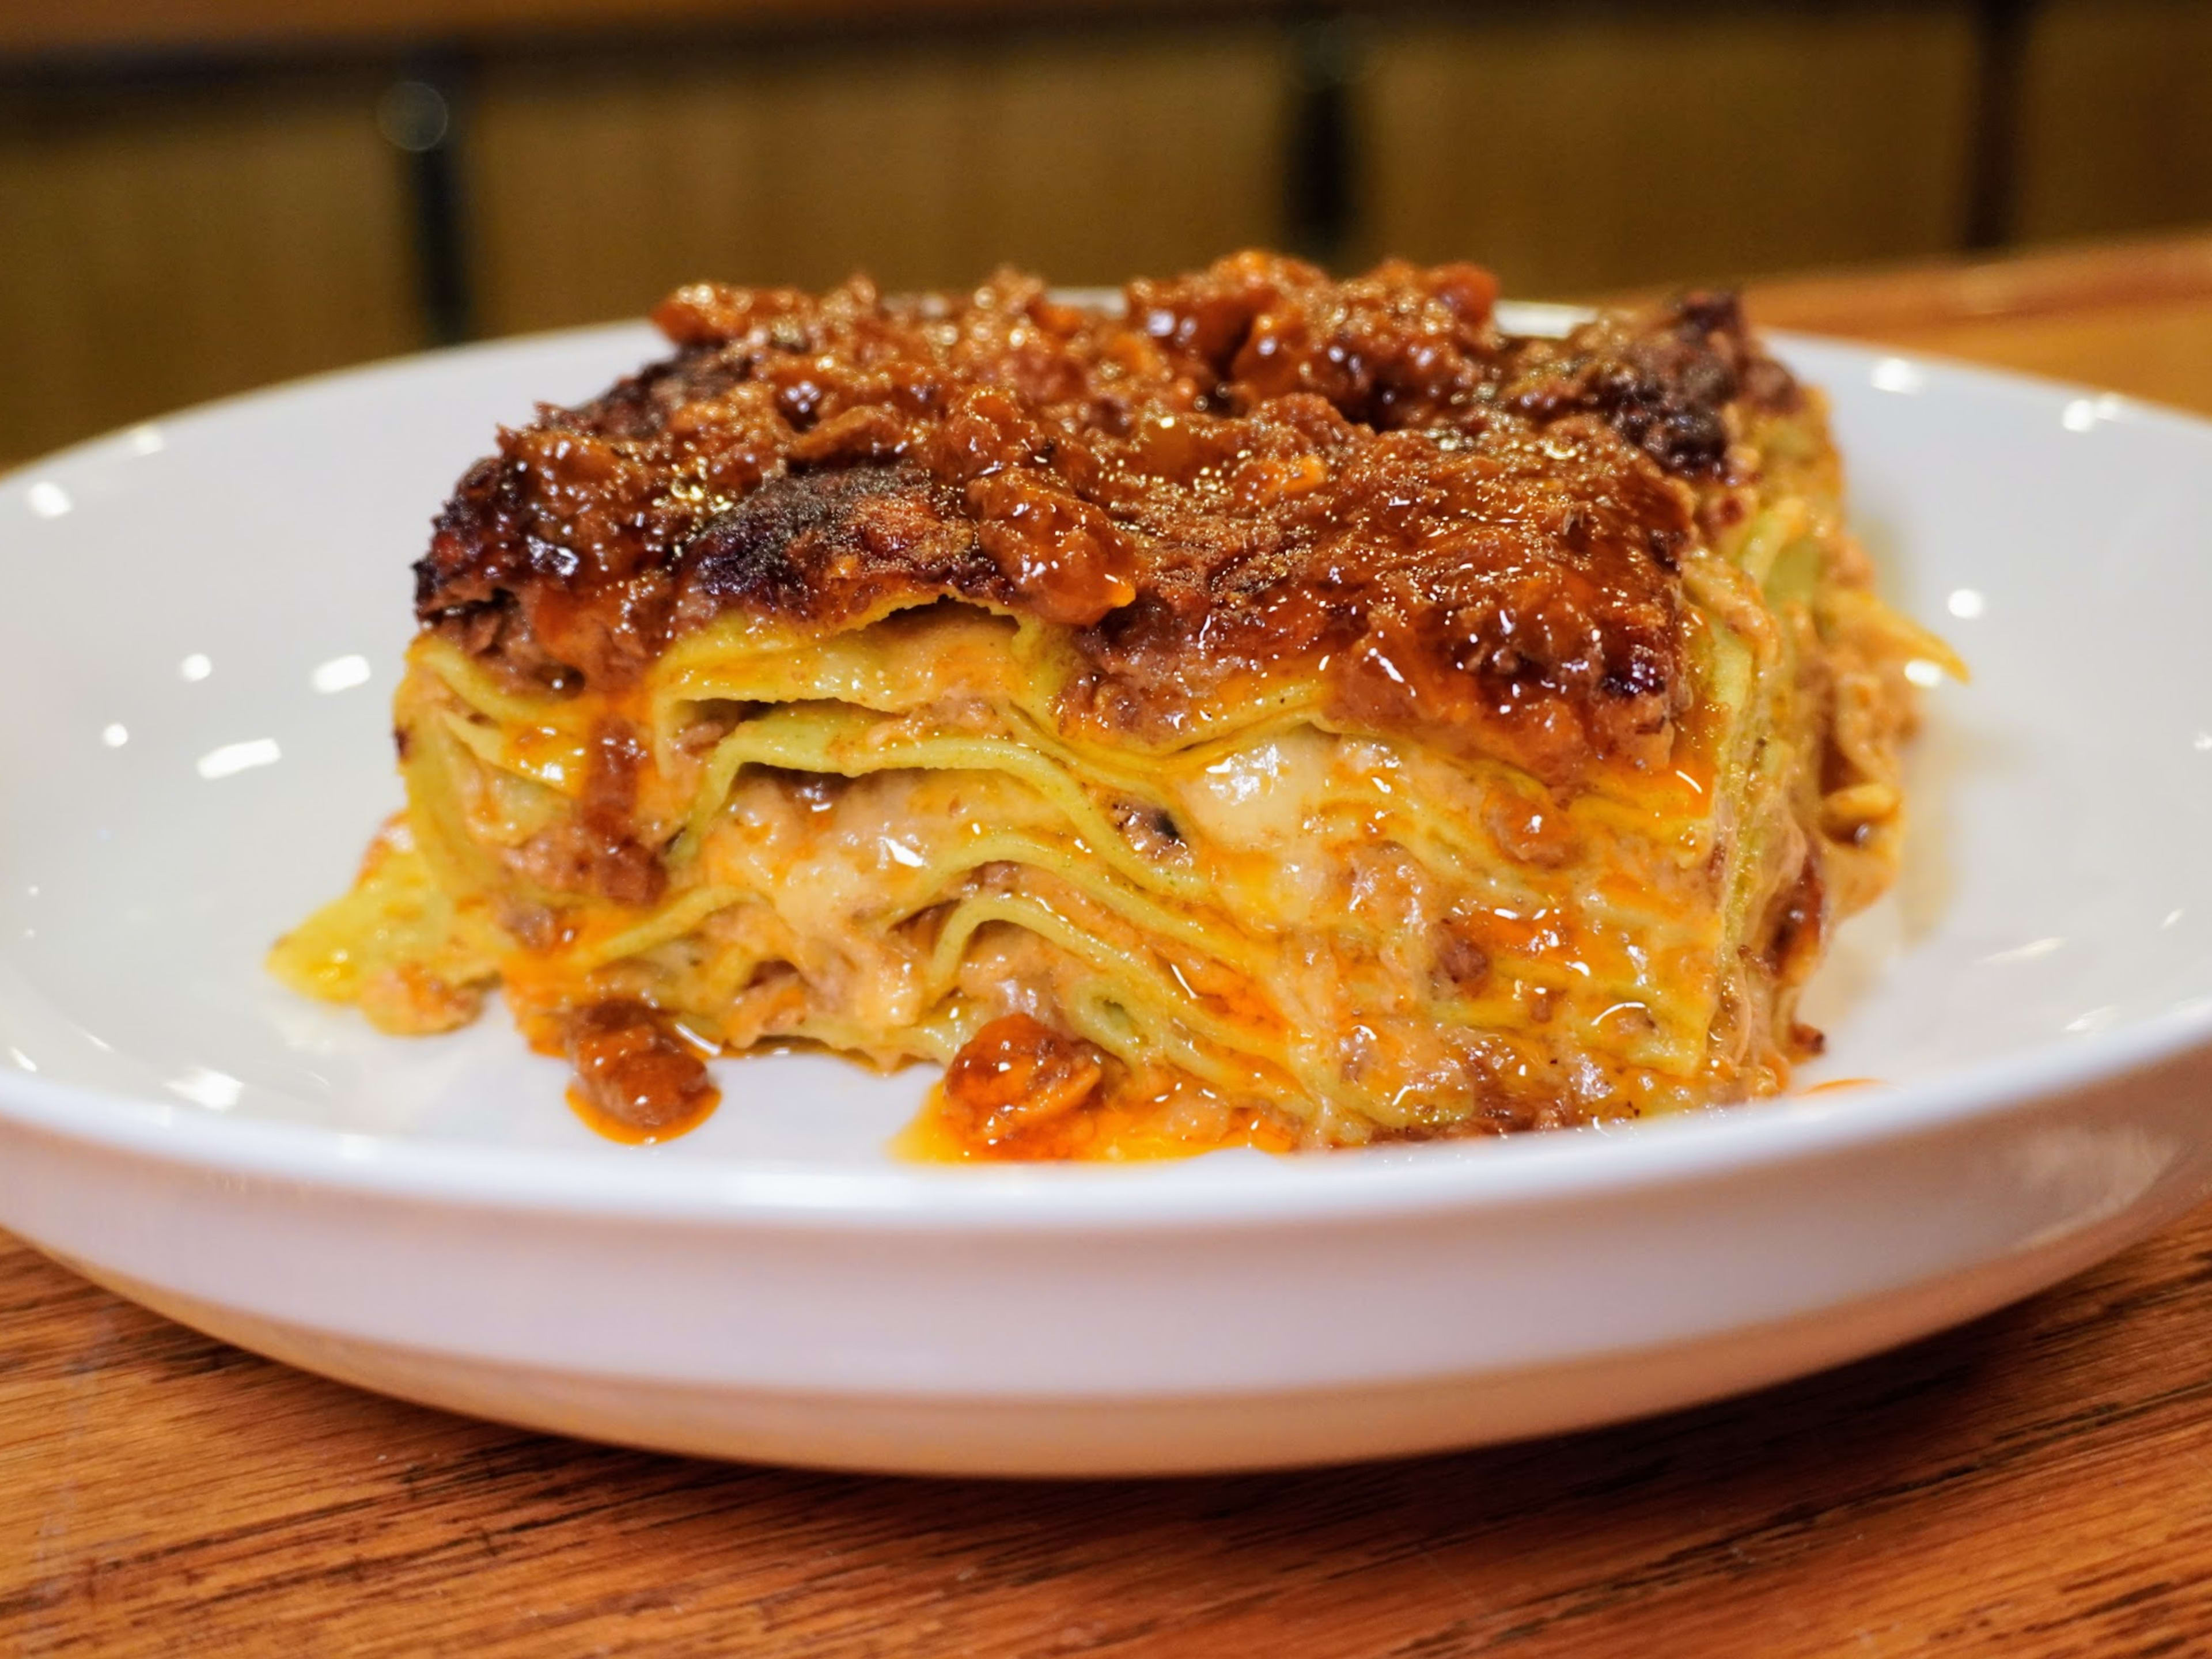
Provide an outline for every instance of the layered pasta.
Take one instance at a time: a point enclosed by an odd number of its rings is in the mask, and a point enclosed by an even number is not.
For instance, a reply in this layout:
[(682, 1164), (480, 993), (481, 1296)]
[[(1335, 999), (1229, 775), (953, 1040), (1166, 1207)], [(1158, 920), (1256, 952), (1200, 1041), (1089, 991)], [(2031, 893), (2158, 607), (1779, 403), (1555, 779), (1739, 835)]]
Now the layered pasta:
[(1907, 663), (1948, 653), (1883, 604), (1843, 520), (1840, 474), (1819, 398), (1762, 351), (1729, 297), (1699, 295), (1540, 340), (1501, 332), (1486, 273), (1392, 264), (1340, 283), (1298, 262), (1251, 253), (1185, 277), (1131, 283), (1117, 308), (1072, 307), (1012, 272), (963, 295), (888, 301), (861, 280), (825, 295), (698, 286), (656, 313), (675, 353), (585, 406), (544, 410), (463, 478), (416, 572), (420, 623), (394, 712), (408, 808), (377, 838), (356, 887), (277, 946), (276, 972), (398, 1032), (435, 1032), (470, 1020), (495, 985), (532, 1041), (571, 1057), (586, 1112), (634, 1139), (678, 1131), (712, 1103), (705, 1058), (786, 1042), (819, 1045), (876, 1066), (945, 1065), (927, 1144), (958, 1157), (1117, 1157), (1248, 1143), (1288, 1149), (1575, 1124), (1772, 1094), (1817, 1042), (1794, 1006), (1832, 927), (1892, 879), (1903, 824), (1898, 751), (1914, 720)]

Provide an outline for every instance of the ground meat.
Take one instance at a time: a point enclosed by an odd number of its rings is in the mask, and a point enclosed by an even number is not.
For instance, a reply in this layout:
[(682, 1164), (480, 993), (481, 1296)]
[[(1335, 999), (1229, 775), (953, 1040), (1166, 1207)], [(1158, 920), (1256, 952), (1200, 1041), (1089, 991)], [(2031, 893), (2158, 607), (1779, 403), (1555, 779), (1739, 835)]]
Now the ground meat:
[(562, 1035), (563, 1047), (574, 1069), (576, 1091), (587, 1109), (623, 1128), (650, 1133), (688, 1126), (714, 1103), (714, 1093), (703, 1060), (672, 1028), (664, 1015), (642, 1002), (618, 999), (586, 1005), (566, 1014)]
[(965, 1143), (993, 1148), (1051, 1130), (1097, 1097), (1105, 1076), (1103, 1059), (1093, 1048), (1025, 1014), (1012, 1014), (985, 1024), (959, 1052), (946, 1072), (943, 1093), (946, 1116)]
[(548, 409), (464, 476), (416, 571), (418, 615), (514, 678), (562, 688), (630, 682), (671, 639), (732, 611), (830, 629), (896, 606), (951, 599), (1033, 616), (1066, 629), (1077, 661), (1062, 716), (1141, 737), (1169, 737), (1255, 677), (1319, 674), (1342, 722), (1514, 758), (1551, 781), (1568, 781), (1595, 757), (1660, 753), (1687, 696), (1677, 565), (1698, 532), (1689, 487), (1728, 465), (1737, 406), (1786, 407), (1798, 394), (1785, 372), (1758, 353), (1731, 299), (1703, 295), (1547, 343), (1504, 337), (1492, 321), (1492, 281), (1473, 267), (1389, 265), (1340, 283), (1297, 261), (1245, 253), (1191, 276), (1131, 284), (1120, 317), (1055, 304), (1036, 279), (1004, 272), (966, 295), (886, 302), (863, 280), (823, 295), (702, 285), (681, 291), (656, 313), (678, 352), (578, 409)]

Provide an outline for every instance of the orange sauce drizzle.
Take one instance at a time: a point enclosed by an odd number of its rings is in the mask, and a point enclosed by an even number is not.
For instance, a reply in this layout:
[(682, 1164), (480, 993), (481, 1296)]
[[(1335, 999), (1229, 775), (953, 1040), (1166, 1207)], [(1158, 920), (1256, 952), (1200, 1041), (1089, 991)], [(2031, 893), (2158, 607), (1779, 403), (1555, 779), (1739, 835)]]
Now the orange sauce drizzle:
[(575, 1073), (565, 1097), (578, 1118), (601, 1137), (627, 1146), (654, 1146), (689, 1133), (712, 1115), (721, 1100), (703, 1064), (715, 1050), (672, 1018), (641, 1003), (613, 999), (561, 1012), (518, 1014), (518, 1022), (533, 1050), (568, 1060)]
[(672, 1140), (690, 1133), (711, 1116), (720, 1103), (720, 1091), (709, 1087), (691, 1097), (684, 1113), (647, 1130), (600, 1110), (586, 1099), (580, 1090), (573, 1085), (564, 1092), (567, 1102), (578, 1118), (600, 1137), (626, 1146), (652, 1146)]
[(1123, 1098), (1116, 1092), (1059, 1121), (1049, 1133), (1031, 1132), (991, 1141), (976, 1135), (966, 1116), (949, 1109), (942, 1082), (932, 1086), (921, 1109), (890, 1143), (893, 1156), (909, 1162), (936, 1164), (1045, 1162), (1139, 1162), (1193, 1158), (1210, 1152), (1243, 1147), (1276, 1153), (1292, 1152), (1297, 1144), (1297, 1133), (1273, 1115), (1251, 1109), (1227, 1112), (1222, 1127), (1194, 1135), (1178, 1125), (1175, 1102), (1147, 1097)]
[(921, 1112), (891, 1143), (895, 1155), (918, 1162), (1142, 1161), (1190, 1157), (1231, 1146), (1286, 1152), (1297, 1144), (1297, 1129), (1263, 1109), (1237, 1104), (1195, 1079), (1163, 1066), (1133, 1073), (1089, 1045), (1024, 1015), (1012, 1015), (986, 1024), (956, 1056), (943, 1081), (932, 1089)]

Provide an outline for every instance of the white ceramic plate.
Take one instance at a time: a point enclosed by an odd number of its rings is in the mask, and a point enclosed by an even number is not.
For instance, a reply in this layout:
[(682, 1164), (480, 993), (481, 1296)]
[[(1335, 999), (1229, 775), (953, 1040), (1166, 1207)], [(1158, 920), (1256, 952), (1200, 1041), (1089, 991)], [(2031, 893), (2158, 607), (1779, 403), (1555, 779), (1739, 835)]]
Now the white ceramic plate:
[(286, 994), (259, 968), (269, 940), (344, 884), (367, 832), (398, 800), (386, 716), (427, 519), (498, 422), (591, 393), (654, 349), (641, 328), (524, 340), (372, 368), (222, 404), (79, 447), (0, 485), (0, 1222), (95, 1279), (204, 1330), (340, 1378), (459, 1409), (586, 1436), (714, 1455), (885, 1469), (1041, 1474), (1219, 1469), (1401, 1453), (1563, 1429), (1705, 1399), (1850, 1358), (1982, 1312), (2074, 1272), (2179, 1213), (2212, 1185), (2212, 426), (2090, 393), (1802, 340), (1785, 355), (1832, 393), (1861, 522), (1905, 605), (1949, 631), (1977, 672), (1972, 688), (1939, 691), (1916, 760), (1917, 828), (1899, 895), (1851, 927), (1815, 999), (1834, 1042), (1820, 1075), (1882, 1084), (1604, 1133), (1279, 1160), (1245, 1152), (1139, 1168), (902, 1168), (882, 1150), (925, 1085), (806, 1057), (723, 1062), (721, 1112), (691, 1138), (646, 1152), (597, 1142), (563, 1107), (559, 1063), (527, 1054), (499, 1012), (453, 1037), (400, 1041)]

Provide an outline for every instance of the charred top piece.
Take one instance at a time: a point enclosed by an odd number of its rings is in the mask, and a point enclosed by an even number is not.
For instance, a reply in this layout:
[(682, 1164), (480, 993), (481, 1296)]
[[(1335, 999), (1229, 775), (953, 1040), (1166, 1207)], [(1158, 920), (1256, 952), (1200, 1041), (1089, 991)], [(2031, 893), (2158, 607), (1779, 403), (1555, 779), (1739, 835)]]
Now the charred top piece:
[(732, 611), (829, 629), (939, 598), (964, 600), (1064, 627), (1080, 665), (1062, 712), (1139, 743), (1170, 742), (1208, 699), (1270, 677), (1318, 676), (1340, 720), (1501, 753), (1564, 782), (1595, 756), (1662, 755), (1686, 690), (1677, 564), (1695, 538), (1700, 492), (1734, 482), (1744, 410), (1794, 406), (1797, 388), (1751, 341), (1732, 298), (1697, 295), (1638, 318), (1600, 319), (1556, 342), (1503, 336), (1492, 320), (1493, 279), (1474, 267), (1390, 264), (1341, 283), (1297, 261), (1243, 253), (1194, 276), (1130, 283), (1119, 317), (1055, 303), (1036, 279), (1004, 272), (966, 296), (886, 301), (862, 278), (823, 295), (702, 285), (678, 291), (655, 314), (677, 352), (578, 409), (547, 409), (465, 475), (416, 569), (418, 616), (510, 674), (553, 686), (622, 687), (672, 639)]

